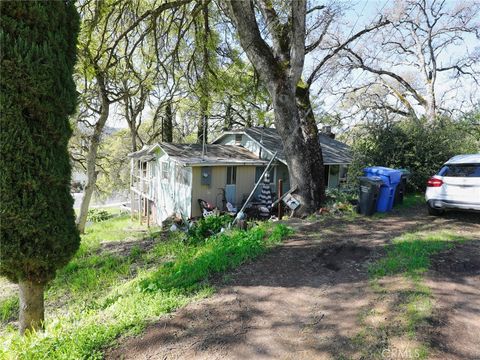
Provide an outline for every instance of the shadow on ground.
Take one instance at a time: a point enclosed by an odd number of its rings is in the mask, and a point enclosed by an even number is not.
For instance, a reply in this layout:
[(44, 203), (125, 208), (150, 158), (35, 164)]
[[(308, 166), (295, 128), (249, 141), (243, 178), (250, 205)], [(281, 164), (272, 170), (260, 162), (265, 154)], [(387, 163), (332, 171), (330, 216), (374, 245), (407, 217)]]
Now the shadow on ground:
[(423, 207), (405, 209), (382, 219), (358, 219), (354, 221), (337, 220), (291, 222), (297, 231), (290, 240), (274, 249), (257, 261), (246, 264), (224, 276), (213, 279), (219, 290), (215, 296), (190, 305), (150, 325), (140, 337), (120, 340), (120, 346), (107, 352), (105, 357), (119, 359), (253, 359), (332, 359), (344, 353), (355, 357), (357, 349), (351, 339), (361, 330), (358, 319), (375, 296), (369, 285), (367, 270), (368, 264), (383, 253), (384, 246), (397, 236), (405, 232), (442, 228), (463, 231), (480, 231), (479, 220), (464, 213), (450, 213), (442, 218), (430, 218)]

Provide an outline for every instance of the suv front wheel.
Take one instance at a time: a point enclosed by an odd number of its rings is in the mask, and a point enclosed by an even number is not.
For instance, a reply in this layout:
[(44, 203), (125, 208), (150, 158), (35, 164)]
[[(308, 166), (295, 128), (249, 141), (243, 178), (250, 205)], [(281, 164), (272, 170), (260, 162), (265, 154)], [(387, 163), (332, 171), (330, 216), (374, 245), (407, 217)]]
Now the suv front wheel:
[(438, 216), (443, 214), (444, 212), (444, 210), (443, 209), (439, 209), (429, 206), (431, 205), (427, 203), (428, 214), (434, 216)]

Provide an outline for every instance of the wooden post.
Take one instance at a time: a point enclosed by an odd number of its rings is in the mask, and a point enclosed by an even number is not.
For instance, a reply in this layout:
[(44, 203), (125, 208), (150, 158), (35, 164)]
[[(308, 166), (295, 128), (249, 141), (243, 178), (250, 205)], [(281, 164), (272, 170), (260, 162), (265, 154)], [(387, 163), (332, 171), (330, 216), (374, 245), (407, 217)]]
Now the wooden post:
[(146, 206), (147, 222), (147, 226), (149, 229), (150, 225), (150, 202), (147, 198), (146, 200)]
[[(283, 187), (283, 183), (282, 179), (279, 179), (278, 182), (277, 192), (278, 194), (278, 198), (279, 200), (282, 196)], [(282, 201), (279, 201), (278, 206), (278, 219), (281, 220), (283, 215), (282, 212)]]
[(132, 223), (134, 219), (134, 194), (133, 190), (130, 189), (130, 206), (131, 218)]
[(134, 208), (135, 194), (133, 190), (132, 189), (134, 186), (134, 178), (135, 174), (134, 165), (134, 159), (132, 158), (130, 162), (130, 205), (131, 219), (132, 223), (134, 219)]
[(143, 212), (142, 205), (142, 197), (143, 196), (139, 195), (138, 207), (139, 223), (142, 224), (142, 210)]

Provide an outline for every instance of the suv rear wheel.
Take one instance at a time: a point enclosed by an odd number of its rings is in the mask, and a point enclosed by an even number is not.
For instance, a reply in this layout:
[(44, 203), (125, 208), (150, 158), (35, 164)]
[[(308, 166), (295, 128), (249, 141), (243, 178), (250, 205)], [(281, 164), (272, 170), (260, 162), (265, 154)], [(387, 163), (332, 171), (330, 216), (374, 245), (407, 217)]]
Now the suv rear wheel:
[(444, 210), (443, 209), (439, 209), (431, 207), (430, 204), (427, 203), (428, 214), (434, 216), (438, 216), (443, 214), (444, 212)]

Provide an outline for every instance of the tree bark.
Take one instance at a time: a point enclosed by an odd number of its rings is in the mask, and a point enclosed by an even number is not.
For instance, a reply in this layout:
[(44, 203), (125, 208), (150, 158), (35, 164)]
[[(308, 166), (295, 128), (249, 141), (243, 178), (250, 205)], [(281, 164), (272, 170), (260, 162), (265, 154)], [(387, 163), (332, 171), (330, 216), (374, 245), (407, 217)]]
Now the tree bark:
[(231, 95), (228, 95), (227, 100), (225, 114), (224, 125), (223, 129), (226, 131), (231, 130), (233, 127), (232, 107), (232, 100)]
[(88, 154), (86, 158), (87, 178), (86, 186), (85, 187), (79, 214), (76, 222), (78, 230), (81, 234), (85, 234), (85, 229), (88, 211), (92, 195), (95, 188), (97, 177), (96, 163), (101, 136), (105, 125), (109, 115), (109, 111), (110, 103), (107, 96), (104, 79), (101, 75), (97, 75), (97, 79), (102, 103), (100, 116), (94, 128), (93, 136), (91, 136)]
[(169, 100), (166, 105), (165, 111), (165, 115), (162, 126), (162, 141), (167, 142), (173, 142), (173, 117), (172, 104), (170, 100)]
[(301, 76), (304, 64), (306, 2), (301, 0), (292, 1), (291, 18), (288, 23), (281, 24), (279, 19), (273, 10), (268, 7), (267, 21), (276, 25), (270, 29), (272, 38), (277, 39), (272, 43), (282, 44), (272, 49), (261, 36), (252, 1), (230, 1), (226, 2), (226, 10), (235, 26), (242, 46), (260, 78), (265, 85), (271, 97), (275, 118), (275, 125), (282, 141), (289, 171), (291, 188), (297, 186), (295, 194), (302, 205), (295, 214), (300, 215), (310, 213), (318, 209), (325, 198), (325, 192), (323, 174), (323, 162), (321, 148), (318, 139), (318, 133), (309, 98), (308, 86), (301, 80)]
[[(315, 123), (314, 116), (309, 107), (310, 103), (308, 91), (297, 96), (296, 91), (290, 88), (289, 84), (283, 84), (272, 97), (272, 101), (275, 111), (275, 124), (282, 141), (289, 171), (291, 188), (297, 186), (296, 196), (302, 205), (295, 214), (300, 216), (316, 211), (325, 199), (323, 160), (320, 145), (318, 139), (318, 131)], [(303, 100), (301, 104), (298, 99)]]
[(209, 44), (210, 33), (209, 20), (208, 1), (204, 0), (202, 10), (204, 31), (203, 32), (203, 63), (202, 78), (200, 82), (200, 119), (197, 131), (197, 142), (200, 144), (208, 142), (208, 119), (209, 97), (209, 63), (210, 61)]
[(35, 331), (43, 328), (44, 318), (44, 292), (45, 284), (24, 280), (19, 282), (19, 298), (20, 302), (19, 321), (19, 329), (21, 334), (23, 334), (27, 331)]
[(126, 120), (128, 124), (130, 130), (131, 146), (131, 150), (132, 152), (136, 152), (137, 150), (137, 132), (135, 123), (131, 121), (128, 111), (128, 106), (129, 105), (125, 106), (126, 110)]

